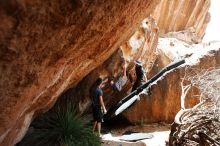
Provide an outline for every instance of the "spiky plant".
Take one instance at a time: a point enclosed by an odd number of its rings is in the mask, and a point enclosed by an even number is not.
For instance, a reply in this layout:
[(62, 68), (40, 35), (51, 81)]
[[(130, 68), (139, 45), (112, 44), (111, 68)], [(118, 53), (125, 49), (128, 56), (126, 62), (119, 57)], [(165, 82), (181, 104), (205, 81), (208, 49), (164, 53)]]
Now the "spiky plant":
[(85, 116), (84, 116), (77, 111), (75, 107), (71, 104), (67, 104), (66, 106), (58, 106), (52, 110), (44, 114), (32, 123), (34, 130), (28, 134), (27, 135), (24, 139), (21, 144), (23, 146), (29, 145), (36, 146), (99, 146), (101, 142), (100, 138), (94, 134), (93, 133), (91, 127), (85, 119)]

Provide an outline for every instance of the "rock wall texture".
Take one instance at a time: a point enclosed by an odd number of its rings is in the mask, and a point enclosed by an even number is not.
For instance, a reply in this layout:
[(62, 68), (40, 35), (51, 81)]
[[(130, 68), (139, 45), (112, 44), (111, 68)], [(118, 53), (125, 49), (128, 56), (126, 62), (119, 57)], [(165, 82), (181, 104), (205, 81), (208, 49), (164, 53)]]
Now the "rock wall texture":
[[(127, 75), (135, 73), (133, 69), (134, 64), (134, 60), (138, 59), (143, 61), (146, 69), (150, 71), (157, 57), (156, 49), (158, 41), (158, 28), (152, 19), (147, 18), (135, 33), (131, 37), (131, 38), (118, 48), (118, 50), (114, 52), (112, 56), (101, 65), (95, 69), (90, 73), (78, 84), (76, 88), (72, 88), (68, 90), (68, 91), (64, 94), (59, 98), (71, 98), (71, 100), (75, 100), (75, 103), (79, 103), (79, 107), (81, 111), (85, 111), (91, 108), (91, 97), (89, 92), (94, 83), (98, 77), (106, 78), (113, 77), (115, 82), (121, 75), (124, 69), (122, 69), (124, 61), (126, 62), (127, 70)], [(121, 92), (115, 92), (110, 85), (108, 82), (104, 88), (104, 99), (107, 106), (109, 107), (128, 94), (132, 84), (129, 79)], [(146, 26), (142, 26), (145, 24)], [(148, 27), (151, 26), (151, 28)], [(147, 25), (146, 24), (147, 21)]]
[(208, 12), (210, 5), (211, 1), (209, 0), (179, 0), (181, 1), (173, 0), (162, 0), (155, 10), (152, 14), (152, 16), (156, 21), (160, 29), (160, 33), (163, 34), (168, 32), (179, 31), (185, 30), (190, 28), (192, 33), (196, 34), (199, 38), (203, 37), (205, 33), (205, 30), (210, 19), (210, 15)]
[[(141, 95), (140, 101), (136, 102), (133, 106), (123, 113), (123, 116), (127, 119), (132, 123), (142, 123), (161, 122), (161, 121), (170, 123), (174, 121), (173, 120), (176, 114), (181, 108), (181, 101), (180, 99), (182, 90), (181, 89), (181, 82), (184, 77), (185, 73), (190, 75), (191, 69), (197, 70), (201, 69), (220, 68), (220, 42), (218, 45), (210, 43), (200, 48), (202, 53), (203, 50), (208, 50), (209, 47), (213, 47), (213, 50), (208, 53), (201, 56), (197, 55), (193, 56), (193, 54), (188, 54), (194, 62), (189, 68), (187, 72), (185, 71), (185, 67), (180, 68), (168, 74), (161, 80), (156, 84), (158, 85), (153, 85), (150, 89), (150, 95)], [(157, 73), (162, 68), (171, 62), (171, 61), (176, 58), (164, 51), (161, 51), (166, 48), (159, 48), (160, 52), (156, 61), (151, 71), (147, 76), (151, 77)], [(191, 88), (188, 93), (185, 99), (185, 107), (188, 108), (192, 107), (199, 102), (199, 99), (194, 96), (199, 94), (198, 88)], [(168, 45), (163, 44), (159, 47), (170, 47), (175, 50), (179, 50), (180, 46), (185, 44), (184, 42), (178, 41), (177, 42), (167, 39), (166, 42)], [(185, 48), (192, 47), (189, 49), (196, 49), (196, 46), (192, 45), (187, 45)], [(182, 47), (182, 51), (184, 52), (184, 47)]]
[(136, 60), (139, 60), (143, 62), (143, 67), (144, 65), (147, 70), (150, 70), (156, 59), (157, 54), (156, 51), (157, 46), (158, 42), (159, 34), (159, 29), (155, 21), (152, 17), (148, 17), (142, 21), (142, 25), (139, 28), (132, 36), (129, 40), (120, 46), (121, 49), (123, 53), (123, 57), (127, 62), (128, 64)]
[[(208, 22), (209, 16), (207, 12), (209, 7), (210, 1), (206, 0), (180, 1), (171, 1), (161, 0), (124, 0), (104, 1), (98, 0), (94, 1), (86, 0), (55, 0), (51, 1), (37, 0), (28, 0), (16, 1), (12, 0), (4, 1), (0, 1), (0, 97), (0, 146), (11, 146), (18, 142), (24, 135), (33, 117), (38, 114), (51, 108), (56, 101), (59, 95), (72, 87), (75, 91), (84, 87), (82, 92), (89, 88), (88, 81), (93, 81), (98, 75), (105, 76), (110, 75), (117, 78), (120, 71), (119, 67), (122, 62), (120, 58), (124, 58), (128, 62), (128, 68), (132, 68), (132, 61), (138, 59), (144, 61), (147, 72), (150, 72), (157, 58), (156, 46), (159, 33), (158, 25), (162, 34), (171, 31), (177, 31), (190, 28), (190, 32), (195, 33), (200, 39), (204, 35), (204, 31)], [(81, 92), (73, 92), (74, 96), (83, 97), (80, 99), (76, 99), (82, 110), (89, 106), (89, 100), (84, 100), (88, 93), (82, 95)], [(109, 100), (109, 105), (123, 96), (117, 93), (111, 93)], [(127, 84), (123, 94), (130, 90), (131, 84)], [(145, 19), (151, 12), (152, 16)], [(156, 23), (152, 18), (156, 18)], [(78, 87), (74, 88), (78, 83)]]
[(37, 0), (33, 1), (27, 0), (18, 1), (11, 0), (7, 1), (0, 1), (0, 17), (1, 21), (0, 28), (0, 99), (0, 146), (9, 146), (13, 145), (21, 139), (25, 132), (32, 118), (37, 113), (49, 109), (54, 103), (60, 94), (71, 86), (75, 86), (80, 80), (92, 70), (101, 64), (125, 41), (133, 34), (135, 30), (142, 20), (152, 12), (159, 0), (134, 0), (126, 1), (122, 0), (106, 1), (96, 0), (98, 1), (82, 0), (57, 0), (51, 1)]

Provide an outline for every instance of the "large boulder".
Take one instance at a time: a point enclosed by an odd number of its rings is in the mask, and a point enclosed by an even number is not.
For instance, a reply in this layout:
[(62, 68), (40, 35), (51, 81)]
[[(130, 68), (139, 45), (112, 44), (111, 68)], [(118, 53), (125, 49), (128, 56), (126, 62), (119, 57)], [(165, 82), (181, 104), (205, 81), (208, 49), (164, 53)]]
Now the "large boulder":
[[(72, 88), (68, 90), (65, 94), (63, 94), (60, 98), (66, 97), (72, 99), (70, 100), (75, 100), (75, 103), (78, 103), (79, 107), (82, 111), (88, 110), (91, 106), (91, 101), (90, 90), (94, 83), (98, 77), (106, 78), (113, 77), (115, 82), (121, 75), (123, 70), (122, 69), (123, 63), (125, 60), (127, 67), (127, 74), (133, 74), (134, 70), (133, 69), (134, 64), (134, 60), (141, 59), (144, 63), (144, 65), (147, 70), (151, 70), (152, 67), (157, 57), (156, 48), (158, 41), (158, 28), (155, 23), (152, 19), (146, 18), (137, 30), (131, 37), (131, 38), (118, 48), (118, 50), (112, 54), (112, 56), (101, 65), (95, 69), (90, 73), (78, 84), (76, 88)], [(108, 108), (109, 107), (116, 103), (122, 98), (129, 94), (132, 84), (130, 80), (128, 81), (120, 92), (114, 91), (108, 82), (104, 88), (104, 100)], [(146, 21), (148, 25), (146, 27)], [(148, 37), (150, 33), (151, 37)], [(149, 39), (148, 42), (145, 40)]]
[[(191, 44), (196, 43), (200, 43), (205, 33), (205, 30), (210, 19), (210, 15), (208, 11), (210, 4), (210, 0), (206, 1), (181, 1), (183, 2), (172, 0), (161, 0), (161, 2), (157, 5), (156, 9), (152, 12), (150, 17), (143, 21), (143, 25), (147, 22), (148, 26), (143, 33), (143, 27), (140, 27), (128, 41), (124, 44), (121, 47), (123, 53), (123, 57), (130, 63), (134, 60), (138, 59), (143, 61), (146, 71), (150, 73), (149, 77), (158, 72), (164, 66), (171, 62), (171, 60), (162, 55), (164, 53), (159, 52), (159, 57), (156, 50), (158, 36), (159, 34), (164, 37), (168, 37), (177, 38), (183, 41)], [(107, 91), (106, 94), (107, 98), (105, 102), (114, 104), (114, 103), (128, 94), (132, 85), (130, 82), (129, 82), (123, 91), (119, 94), (112, 94)], [(191, 100), (185, 104), (191, 106), (197, 103), (197, 99), (188, 97), (187, 100)], [(152, 41), (148, 44), (145, 42), (143, 45), (143, 40), (147, 41), (146, 36), (149, 35)], [(152, 71), (151, 70), (156, 60), (162, 65), (159, 67), (154, 67)], [(99, 75), (103, 73), (100, 70), (100, 68), (105, 68), (106, 64), (99, 68), (96, 73), (101, 72), (95, 75)], [(168, 120), (171, 121), (174, 117), (176, 111), (175, 109)], [(120, 65), (117, 67), (112, 68), (112, 71), (118, 70), (120, 74)], [(147, 31), (150, 27), (151, 33), (148, 34)], [(107, 64), (111, 64), (113, 63), (109, 60)], [(176, 78), (181, 78), (177, 76), (182, 74), (176, 74)], [(195, 94), (199, 92), (194, 89)], [(171, 111), (173, 107), (169, 107)], [(159, 121), (160, 117), (159, 118), (155, 121)], [(170, 92), (166, 94), (169, 96)], [(163, 56), (163, 59), (159, 58)], [(193, 95), (194, 93), (188, 93)], [(84, 103), (79, 105), (85, 105)], [(117, 75), (118, 72), (114, 73)], [(108, 73), (104, 75), (109, 75)], [(180, 93), (175, 93), (180, 95)], [(108, 71), (111, 72), (111, 69)], [(85, 103), (89, 103), (88, 101)]]
[[(24, 0), (20, 1), (8, 0), (9, 1), (2, 0), (0, 3), (0, 17), (1, 21), (0, 28), (0, 121), (0, 146), (7, 146), (13, 145), (19, 141), (25, 133), (32, 119), (39, 113), (46, 111), (52, 107), (60, 94), (72, 87), (73, 88), (87, 75), (97, 67), (101, 67), (106, 60), (121, 46), (123, 54), (130, 53), (136, 56), (132, 59), (140, 59), (145, 62), (149, 72), (153, 65), (156, 59), (155, 51), (157, 43), (158, 33), (157, 29), (155, 29), (149, 45), (153, 50), (143, 47), (140, 55), (138, 50), (129, 52), (131, 46), (122, 46), (131, 37), (140, 25), (142, 20), (151, 14), (160, 0), (138, 0), (122, 1), (124, 0), (108, 1), (72, 0), (56, 0), (52, 1), (34, 0)], [(207, 12), (208, 6), (207, 4), (202, 7), (202, 3), (195, 2), (195, 13), (192, 14), (197, 14), (198, 9), (202, 9), (202, 13), (195, 21), (194, 15), (187, 18), (188, 22), (199, 22), (188, 25), (184, 21), (178, 22), (178, 28), (185, 29), (193, 26), (197, 32), (204, 32), (207, 21), (202, 21), (204, 17)], [(163, 18), (164, 14), (169, 14), (169, 18), (171, 13), (162, 13), (157, 8), (154, 13)], [(142, 27), (136, 35), (135, 38), (141, 34), (146, 34), (145, 30)], [(166, 29), (165, 32), (171, 31), (179, 29), (173, 29), (175, 25), (172, 25), (172, 29)], [(78, 100), (83, 110), (85, 103)], [(178, 0), (178, 7), (190, 3), (180, 3)], [(166, 23), (160, 23), (161, 30), (165, 30), (161, 28)], [(129, 57), (125, 60), (133, 61)], [(172, 24), (178, 21), (174, 19)], [(167, 5), (163, 5), (165, 9)], [(159, 16), (157, 22), (159, 23)], [(185, 11), (184, 14), (189, 12)], [(142, 42), (141, 44), (147, 45)]]
[(0, 85), (0, 146), (7, 146), (13, 145), (21, 139), (24, 134), (34, 115), (39, 112), (48, 110), (55, 102), (59, 95), (70, 87), (75, 85), (92, 70), (101, 64), (108, 58), (109, 58), (116, 49), (133, 34), (140, 22), (152, 12), (159, 0), (137, 0), (123, 1), (119, 0), (113, 1), (68, 0), (55, 0), (51, 1), (37, 0), (25, 0), (19, 1), (9, 0), (7, 1), (0, 1), (0, 17), (1, 21), (0, 28)]
[(163, 34), (170, 32), (187, 30), (190, 29), (190, 32), (200, 39), (204, 36), (206, 28), (210, 19), (210, 15), (208, 11), (210, 6), (211, 0), (186, 0), (182, 1), (172, 0), (161, 0), (160, 4), (158, 5), (152, 14), (152, 16), (156, 21), (160, 29), (160, 33)]
[[(190, 45), (176, 39), (164, 38), (159, 40), (159, 44), (158, 49), (160, 53), (150, 73), (148, 74), (149, 78), (151, 77), (161, 70), (164, 66), (168, 65), (171, 61), (182, 58), (187, 58), (186, 61), (187, 61), (186, 66), (179, 68), (174, 71), (169, 73), (154, 85), (150, 89), (149, 95), (141, 95), (140, 101), (136, 102), (133, 106), (124, 112), (123, 115), (127, 119), (132, 123), (144, 123), (161, 122), (161, 121), (170, 123), (173, 121), (176, 114), (181, 108), (181, 96), (182, 92), (181, 85), (182, 80), (184, 77), (185, 73), (189, 73), (191, 69), (198, 70), (204, 69), (215, 68), (220, 67), (220, 43), (201, 44), (195, 45)], [(185, 108), (188, 108), (192, 107), (200, 101), (196, 96), (199, 92), (197, 88), (191, 88), (185, 98)], [(186, 72), (186, 68), (188, 68), (187, 72)]]

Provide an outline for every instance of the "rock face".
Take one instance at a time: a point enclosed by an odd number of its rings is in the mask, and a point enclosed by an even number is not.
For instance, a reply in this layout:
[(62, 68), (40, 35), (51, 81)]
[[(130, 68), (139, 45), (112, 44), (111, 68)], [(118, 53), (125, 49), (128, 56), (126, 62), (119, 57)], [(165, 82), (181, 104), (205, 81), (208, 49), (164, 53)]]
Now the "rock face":
[(41, 111), (49, 109), (54, 103), (59, 95), (70, 87), (75, 85), (86, 75), (92, 70), (102, 63), (125, 41), (130, 37), (142, 20), (152, 12), (159, 0), (137, 0), (123, 1), (119, 0), (113, 1), (104, 1), (74, 0), (50, 1), (38, 0), (32, 1), (28, 0), (18, 1), (9, 0), (0, 2), (0, 16), (1, 20), (0, 29), (0, 86), (0, 146), (9, 146), (13, 145), (21, 139), (32, 118), (32, 116)]
[(139, 28), (125, 44), (121, 45), (121, 51), (122, 49), (124, 59), (129, 63), (130, 63), (136, 60), (141, 60), (143, 63), (143, 67), (144, 65), (147, 70), (150, 70), (156, 59), (157, 53), (156, 55), (156, 50), (158, 41), (159, 33), (159, 29), (155, 21), (152, 17), (148, 17), (142, 21), (142, 25)]
[(196, 35), (197, 37), (201, 38), (205, 35), (205, 30), (210, 19), (210, 15), (208, 12), (208, 10), (210, 6), (210, 0), (184, 0), (180, 1), (174, 0), (161, 0), (160, 4), (156, 7), (155, 11), (152, 14), (152, 16), (156, 21), (160, 29), (160, 33), (163, 34), (169, 32), (186, 30), (190, 28), (192, 33)]
[[(176, 31), (192, 27), (194, 32), (200, 37), (202, 37), (207, 23), (208, 13), (209, 1), (193, 1), (191, 6), (189, 5), (191, 1), (162, 1), (153, 14), (154, 9), (161, 0), (132, 0), (128, 1), (120, 0), (109, 1), (71, 0), (56, 0), (52, 1), (36, 0), (25, 0), (19, 1), (9, 0), (7, 1), (0, 1), (0, 16), (1, 20), (0, 29), (0, 112), (0, 146), (11, 146), (18, 142), (24, 135), (33, 117), (38, 114), (51, 108), (56, 101), (58, 96), (71, 87), (74, 87), (80, 82), (81, 86), (77, 86), (74, 90), (76, 90), (83, 85), (87, 85), (82, 91), (87, 90), (88, 84), (79, 81), (89, 79), (94, 79), (94, 76), (100, 75), (112, 75), (116, 77), (120, 71), (119, 68), (121, 55), (116, 52), (120, 46), (123, 53), (123, 57), (128, 62), (139, 59), (147, 63), (144, 65), (149, 73), (156, 59), (156, 50), (158, 35), (158, 28), (153, 22), (151, 18), (144, 20), (151, 13), (158, 23), (162, 33), (172, 31)], [(82, 97), (82, 100), (75, 99), (79, 103), (82, 110), (90, 103)], [(174, 8), (178, 8), (174, 16), (171, 13), (161, 13), (161, 9), (166, 12), (167, 8)], [(141, 27), (137, 30), (140, 25), (142, 20), (150, 22), (150, 28)], [(132, 84), (128, 84), (125, 91), (128, 91)], [(188, 19), (180, 19), (185, 13)], [(117, 54), (106, 61), (113, 53)], [(137, 39), (141, 46), (136, 46)], [(160, 14), (169, 14), (166, 17)], [(83, 95), (80, 93), (74, 93), (77, 95)], [(126, 42), (132, 35), (132, 38), (127, 42)], [(96, 67), (98, 70), (92, 72)], [(90, 73), (93, 74), (83, 78)], [(123, 96), (119, 95), (114, 99)], [(192, 14), (188, 13), (188, 8)], [(172, 26), (167, 23), (171, 22)], [(167, 18), (165, 22), (163, 18)]]
[[(154, 84), (150, 90), (151, 95), (142, 95), (139, 102), (137, 102), (123, 114), (131, 123), (147, 123), (164, 121), (170, 123), (172, 122), (176, 114), (180, 110), (181, 100), (180, 101), (181, 93), (181, 81), (185, 74), (185, 67), (183, 67), (166, 75), (162, 80), (158, 82), (156, 86)], [(170, 47), (170, 50), (180, 50), (184, 52), (187, 47), (190, 50), (197, 49), (201, 52), (208, 50), (212, 47), (212, 50), (200, 54), (200, 53), (195, 54), (189, 53), (187, 64), (192, 66), (189, 68), (200, 69), (205, 69), (216, 68), (220, 66), (220, 43), (214, 43), (203, 45), (190, 45), (180, 41), (176, 40), (171, 40), (164, 38), (164, 42), (159, 42), (159, 48), (160, 52), (158, 57), (151, 71), (148, 75), (149, 76), (155, 75), (160, 69), (170, 63), (174, 58), (176, 59), (174, 55), (172, 55), (165, 51), (165, 47)], [(199, 91), (195, 88), (189, 89), (189, 91), (185, 99), (185, 107), (189, 108), (195, 105), (200, 100), (193, 96), (198, 95)], [(183, 57), (180, 53), (178, 57)], [(187, 45), (185, 48), (182, 46)], [(187, 55), (184, 56), (187, 57)], [(190, 71), (187, 72), (190, 73)]]
[[(71, 89), (61, 96), (61, 98), (64, 96), (72, 100), (76, 100), (75, 103), (79, 103), (79, 106), (82, 112), (89, 109), (91, 104), (90, 94), (89, 92), (91, 87), (98, 77), (106, 78), (113, 77), (115, 82), (121, 75), (123, 70), (122, 69), (123, 63), (125, 60), (127, 67), (127, 75), (133, 75), (134, 71), (133, 68), (134, 64), (134, 60), (138, 59), (143, 61), (146, 69), (150, 71), (157, 57), (156, 48), (158, 41), (158, 28), (152, 18), (146, 18), (143, 22), (139, 28), (132, 36), (127, 42), (120, 46), (120, 48), (106, 61), (101, 65), (95, 69), (89, 74), (78, 84), (76, 88)], [(129, 79), (121, 92), (114, 91), (111, 86), (107, 83), (104, 89), (104, 98), (107, 108), (114, 104), (129, 93), (132, 86), (132, 84)]]
[[(183, 2), (175, 1), (170, 1), (162, 0), (155, 10), (152, 14), (152, 17), (148, 17), (143, 23), (144, 25), (146, 22), (151, 22), (145, 30), (141, 26), (139, 29), (127, 42), (120, 47), (122, 51), (124, 59), (131, 65), (133, 60), (139, 59), (143, 61), (147, 72), (149, 73), (148, 78), (152, 77), (155, 74), (164, 66), (171, 62), (173, 56), (166, 56), (164, 53), (156, 51), (157, 41), (159, 35), (158, 30), (163, 37), (170, 37), (177, 38), (183, 41), (182, 44), (185, 42), (192, 44), (201, 42), (203, 36), (205, 32), (205, 29), (209, 21), (209, 17), (208, 9), (210, 6), (210, 1), (181, 1)], [(180, 79), (184, 72), (182, 71), (176, 71), (174, 75), (170, 75), (161, 82), (167, 82), (160, 84), (158, 89), (152, 88), (152, 92), (158, 95), (152, 95), (153, 98), (146, 103), (148, 104), (150, 109), (147, 113), (143, 112), (142, 113), (144, 115), (138, 114), (136, 118), (131, 112), (137, 113), (144, 111), (146, 102), (142, 102), (138, 102), (138, 104), (142, 104), (142, 106), (136, 106), (135, 111), (129, 112), (123, 116), (127, 117), (131, 122), (145, 121), (143, 122), (154, 122), (163, 121), (171, 122), (175, 116), (180, 107), (180, 99), (176, 98), (175, 100), (167, 97), (180, 97), (181, 91), (179, 86), (174, 86), (176, 82), (180, 84)], [(84, 85), (88, 85), (92, 78), (94, 79), (96, 77), (103, 74), (103, 69), (108, 68), (107, 74), (103, 75), (104, 76), (113, 75), (112, 71), (119, 70), (113, 74), (116, 76), (120, 73), (120, 65), (114, 65), (116, 67), (109, 67), (109, 63), (112, 65), (116, 58), (113, 57), (112, 62), (110, 60), (101, 67), (94, 72), (96, 72), (96, 76), (93, 73), (92, 77), (88, 77), (86, 83), (81, 83)], [(128, 94), (132, 85), (130, 81), (120, 94), (110, 93), (107, 89), (106, 94), (107, 98), (105, 102), (109, 105), (114, 103)], [(199, 101), (192, 96), (198, 92), (196, 89), (192, 89), (189, 94), (190, 95), (186, 100), (186, 105), (190, 107), (196, 104)], [(86, 100), (86, 102), (79, 104), (84, 106), (85, 109), (89, 104), (90, 100)], [(143, 43), (147, 41), (147, 36), (150, 36), (151, 39), (150, 43)], [(170, 89), (165, 93), (166, 89), (166, 85), (175, 89)], [(86, 97), (81, 94), (84, 98), (82, 99), (88, 99), (89, 95), (87, 91)], [(173, 86), (168, 84), (171, 79)], [(173, 103), (168, 103), (168, 101), (172, 99)], [(147, 30), (150, 30), (150, 35), (148, 34)], [(154, 97), (161, 97), (160, 100)], [(168, 111), (165, 111), (161, 108), (164, 108)], [(146, 117), (151, 117), (150, 119), (146, 119)], [(171, 33), (164, 34), (168, 32)], [(140, 99), (144, 100), (145, 98)], [(179, 32), (172, 32), (177, 31)]]

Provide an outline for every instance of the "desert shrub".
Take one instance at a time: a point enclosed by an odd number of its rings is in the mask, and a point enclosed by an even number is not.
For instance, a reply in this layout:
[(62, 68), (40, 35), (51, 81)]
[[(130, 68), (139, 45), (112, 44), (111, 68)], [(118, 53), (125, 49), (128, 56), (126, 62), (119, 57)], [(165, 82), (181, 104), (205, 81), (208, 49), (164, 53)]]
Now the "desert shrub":
[(66, 106), (62, 105), (63, 106), (58, 106), (54, 108), (50, 111), (44, 114), (39, 117), (31, 124), (32, 130), (29, 130), (29, 133), (27, 134), (19, 145), (20, 146), (25, 146), (29, 145), (34, 146), (99, 146), (101, 142), (100, 138), (94, 134), (93, 133), (91, 127), (86, 120), (85, 116), (79, 113), (78, 111), (72, 103), (68, 103)]

